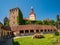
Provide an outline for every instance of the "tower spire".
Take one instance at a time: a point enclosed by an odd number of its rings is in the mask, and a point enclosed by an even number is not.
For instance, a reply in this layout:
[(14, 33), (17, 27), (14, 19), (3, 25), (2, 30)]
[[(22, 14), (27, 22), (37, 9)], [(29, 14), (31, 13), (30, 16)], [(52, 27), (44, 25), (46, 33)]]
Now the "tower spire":
[(36, 20), (36, 18), (33, 7), (31, 5), (31, 12), (30, 10), (29, 20)]
[(32, 14), (34, 14), (34, 10), (32, 5), (31, 8), (30, 16)]

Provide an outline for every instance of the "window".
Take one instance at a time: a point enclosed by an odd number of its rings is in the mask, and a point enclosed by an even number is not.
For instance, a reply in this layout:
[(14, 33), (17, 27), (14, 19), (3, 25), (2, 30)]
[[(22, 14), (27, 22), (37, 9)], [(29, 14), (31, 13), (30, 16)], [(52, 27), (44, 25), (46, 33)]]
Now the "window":
[(16, 10), (17, 12), (17, 9)]
[(14, 15), (14, 12), (13, 13)]
[(9, 32), (6, 33), (9, 35)]
[(48, 33), (50, 31), (48, 28)]
[(20, 33), (24, 33), (24, 31), (22, 30), (20, 30)]
[(46, 30), (45, 28), (44, 32), (48, 31)]
[(43, 32), (42, 28), (40, 31)]
[(33, 31), (35, 30), (30, 30), (31, 33), (35, 32)]
[(52, 33), (52, 28), (51, 31)]
[(15, 20), (15, 15), (14, 18)]
[(15, 24), (15, 22), (12, 23)]
[(39, 32), (39, 30), (36, 30), (36, 32)]
[(56, 29), (53, 30), (56, 31)]
[(25, 33), (29, 33), (29, 31), (27, 30), (25, 30)]

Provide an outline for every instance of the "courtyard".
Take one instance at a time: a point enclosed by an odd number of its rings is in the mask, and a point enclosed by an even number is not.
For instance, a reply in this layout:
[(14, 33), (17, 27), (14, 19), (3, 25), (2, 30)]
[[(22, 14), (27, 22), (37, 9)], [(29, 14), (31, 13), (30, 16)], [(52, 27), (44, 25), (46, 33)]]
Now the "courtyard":
[(53, 35), (55, 34), (44, 34), (45, 38), (39, 39), (33, 39), (32, 36), (27, 36), (17, 37), (13, 39), (13, 45), (59, 45), (60, 41), (60, 35), (58, 36)]

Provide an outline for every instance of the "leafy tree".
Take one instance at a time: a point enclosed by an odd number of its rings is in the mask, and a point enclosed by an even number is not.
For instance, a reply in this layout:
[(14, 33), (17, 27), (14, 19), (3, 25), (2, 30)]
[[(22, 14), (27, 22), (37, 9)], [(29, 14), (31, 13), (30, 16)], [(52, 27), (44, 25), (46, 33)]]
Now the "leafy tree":
[(34, 21), (31, 21), (31, 24), (35, 24), (36, 23), (35, 19)]
[(4, 21), (4, 26), (9, 26), (9, 22), (7, 20), (5, 23)]
[(54, 20), (50, 20), (50, 25), (55, 25), (55, 21)]
[(30, 20), (29, 20), (25, 22), (27, 23), (25, 24), (32, 24)]
[(40, 20), (38, 21), (36, 21), (37, 26), (38, 25), (42, 25), (42, 21)]
[(39, 20), (35, 21), (30, 20), (26, 21), (26, 24), (31, 24), (42, 25), (42, 21)]
[(9, 26), (9, 20), (6, 16), (4, 19), (4, 26)]
[(56, 30), (55, 35), (58, 36), (59, 34), (58, 30), (57, 32)]
[(17, 22), (20, 26), (21, 25), (24, 23), (23, 20), (23, 15), (21, 11), (22, 10), (19, 10), (17, 18)]
[(43, 25), (49, 25), (49, 22), (45, 20), (43, 20)]

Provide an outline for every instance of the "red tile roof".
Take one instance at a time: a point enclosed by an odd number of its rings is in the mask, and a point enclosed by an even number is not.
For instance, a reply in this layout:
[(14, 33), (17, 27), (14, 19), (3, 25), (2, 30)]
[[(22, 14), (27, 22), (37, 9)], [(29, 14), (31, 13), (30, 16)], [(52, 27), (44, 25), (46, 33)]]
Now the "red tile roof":
[(27, 18), (23, 18), (23, 20), (30, 20)]
[(14, 26), (10, 29), (12, 29), (12, 31), (24, 30), (38, 30), (36, 29), (40, 30), (42, 29), (45, 30), (43, 29), (50, 30), (55, 30), (57, 28), (55, 26), (45, 25), (20, 25), (18, 26)]
[(7, 31), (11, 31), (11, 28), (10, 27), (2, 26), (1, 29), (3, 29)]

